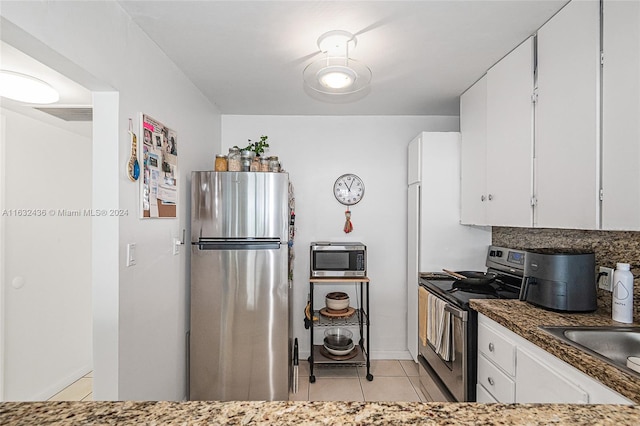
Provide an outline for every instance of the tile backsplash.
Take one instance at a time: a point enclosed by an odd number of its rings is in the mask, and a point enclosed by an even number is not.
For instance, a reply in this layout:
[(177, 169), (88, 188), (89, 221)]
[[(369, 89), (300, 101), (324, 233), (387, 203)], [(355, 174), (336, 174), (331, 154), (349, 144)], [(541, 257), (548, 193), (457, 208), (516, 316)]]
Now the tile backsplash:
[[(626, 231), (596, 231), (564, 229), (492, 227), (492, 244), (522, 249), (531, 248), (564, 248), (587, 249), (595, 252), (596, 268), (603, 266), (614, 268), (618, 262), (630, 263), (634, 279), (634, 321), (638, 322), (640, 318), (640, 232)], [(610, 313), (612, 298), (610, 292), (598, 288), (598, 307)]]

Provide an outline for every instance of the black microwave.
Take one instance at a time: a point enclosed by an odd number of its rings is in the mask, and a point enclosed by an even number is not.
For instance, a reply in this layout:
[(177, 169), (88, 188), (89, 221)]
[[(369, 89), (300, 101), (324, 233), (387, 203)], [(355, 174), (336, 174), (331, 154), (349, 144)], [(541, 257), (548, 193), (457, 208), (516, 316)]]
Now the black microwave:
[(363, 243), (357, 242), (312, 242), (310, 246), (310, 277), (366, 277), (366, 247)]

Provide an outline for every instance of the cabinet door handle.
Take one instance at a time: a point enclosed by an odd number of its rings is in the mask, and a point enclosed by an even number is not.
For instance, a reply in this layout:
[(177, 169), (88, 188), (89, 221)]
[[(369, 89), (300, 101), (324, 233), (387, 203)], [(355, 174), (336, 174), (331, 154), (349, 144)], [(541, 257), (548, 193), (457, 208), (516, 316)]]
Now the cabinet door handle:
[(481, 197), (481, 201), (484, 202), (485, 201), (485, 197), (483, 194)]
[(495, 381), (490, 377), (487, 378), (489, 384), (492, 386), (495, 384)]
[(493, 343), (489, 343), (488, 348), (490, 352), (494, 352), (494, 345)]

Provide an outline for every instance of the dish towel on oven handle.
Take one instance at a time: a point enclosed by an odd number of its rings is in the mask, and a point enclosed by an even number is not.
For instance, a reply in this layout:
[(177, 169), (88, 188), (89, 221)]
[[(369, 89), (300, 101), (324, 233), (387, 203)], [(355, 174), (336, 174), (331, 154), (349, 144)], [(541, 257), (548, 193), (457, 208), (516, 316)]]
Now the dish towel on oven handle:
[(429, 293), (427, 296), (427, 304), (428, 308), (427, 315), (427, 340), (433, 347), (436, 353), (445, 361), (451, 361), (454, 353), (453, 346), (451, 319), (451, 314), (445, 310), (446, 302)]
[(427, 327), (428, 319), (427, 321), (428, 305), (428, 300), (429, 294), (427, 290), (423, 287), (419, 285), (419, 300), (418, 307), (419, 305), (418, 318), (419, 321), (418, 326), (418, 332), (420, 341), (422, 346), (427, 346)]

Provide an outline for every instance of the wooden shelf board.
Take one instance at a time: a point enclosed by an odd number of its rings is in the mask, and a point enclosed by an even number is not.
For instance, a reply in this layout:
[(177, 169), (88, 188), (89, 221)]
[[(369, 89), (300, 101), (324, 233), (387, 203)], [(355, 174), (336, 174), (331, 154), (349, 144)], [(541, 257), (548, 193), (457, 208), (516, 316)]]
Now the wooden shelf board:
[(364, 352), (358, 344), (358, 351), (357, 355), (350, 359), (346, 360), (335, 360), (326, 357), (321, 353), (320, 349), (323, 345), (314, 345), (313, 348), (314, 361), (314, 365), (331, 364), (350, 364), (365, 365), (365, 359)]

